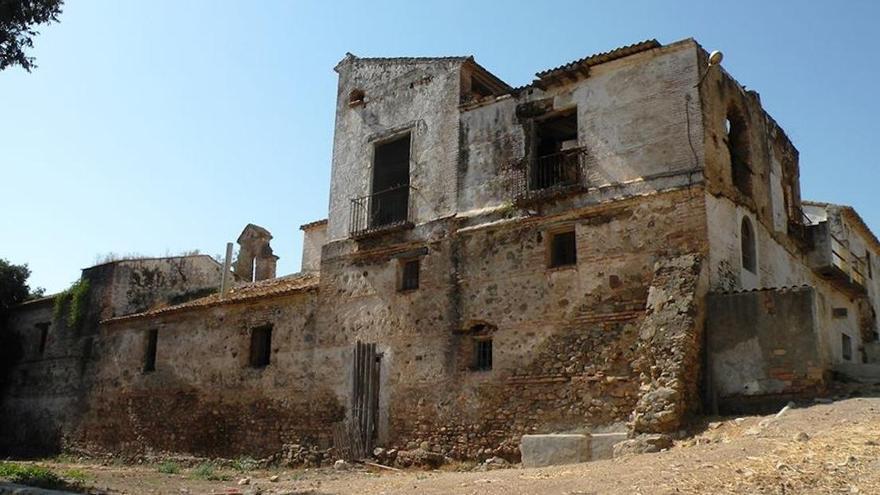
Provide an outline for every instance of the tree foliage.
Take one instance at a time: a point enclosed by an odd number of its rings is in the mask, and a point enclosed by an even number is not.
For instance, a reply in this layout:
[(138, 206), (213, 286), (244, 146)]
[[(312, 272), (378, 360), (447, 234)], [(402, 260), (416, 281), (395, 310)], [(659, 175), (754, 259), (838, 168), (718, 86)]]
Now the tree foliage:
[(58, 17), (62, 11), (63, 0), (0, 0), (0, 70), (17, 64), (29, 72), (35, 67), (34, 58), (27, 55), (26, 51), (33, 47), (33, 37), (37, 35), (36, 26), (58, 21)]
[(28, 286), (27, 281), (31, 273), (27, 265), (14, 265), (4, 259), (0, 259), (0, 392), (8, 381), (9, 371), (13, 365), (21, 356), (21, 346), (17, 335), (11, 332), (6, 331), (6, 319), (13, 307), (31, 298), (42, 296), (44, 291), (40, 289), (33, 290)]
[(4, 259), (0, 259), (0, 323), (4, 320), (11, 308), (20, 303), (34, 297), (39, 297), (43, 295), (43, 289), (39, 288), (33, 290), (28, 286), (27, 281), (31, 273), (27, 265), (13, 265)]

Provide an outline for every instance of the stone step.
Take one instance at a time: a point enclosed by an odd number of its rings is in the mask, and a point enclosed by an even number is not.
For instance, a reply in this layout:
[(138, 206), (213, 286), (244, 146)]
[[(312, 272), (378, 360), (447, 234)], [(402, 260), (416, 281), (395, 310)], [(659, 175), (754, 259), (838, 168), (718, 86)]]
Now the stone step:
[(594, 460), (611, 459), (613, 455), (613, 447), (616, 443), (626, 440), (628, 434), (624, 432), (609, 432), (611, 433), (557, 434), (524, 435), (521, 440), (521, 455), (523, 467), (538, 467), (586, 462)]

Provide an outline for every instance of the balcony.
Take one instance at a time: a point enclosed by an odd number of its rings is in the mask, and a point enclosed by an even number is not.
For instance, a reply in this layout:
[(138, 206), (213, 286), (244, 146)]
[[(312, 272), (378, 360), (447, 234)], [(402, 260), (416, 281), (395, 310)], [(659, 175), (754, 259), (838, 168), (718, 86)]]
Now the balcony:
[(821, 222), (811, 227), (813, 248), (809, 255), (809, 261), (811, 268), (823, 277), (836, 285), (842, 290), (853, 295), (860, 295), (866, 292), (865, 276), (866, 270), (864, 260), (856, 256), (849, 248), (846, 243), (831, 233), (827, 222)]
[(357, 239), (388, 232), (413, 227), (412, 214), (410, 206), (410, 198), (411, 186), (407, 185), (390, 188), (367, 196), (351, 199), (350, 222), (350, 237)]
[(584, 164), (586, 153), (584, 148), (573, 148), (548, 155), (537, 157), (525, 169), (520, 170), (515, 185), (515, 202), (524, 203), (546, 199), (574, 193), (586, 189), (585, 168)]

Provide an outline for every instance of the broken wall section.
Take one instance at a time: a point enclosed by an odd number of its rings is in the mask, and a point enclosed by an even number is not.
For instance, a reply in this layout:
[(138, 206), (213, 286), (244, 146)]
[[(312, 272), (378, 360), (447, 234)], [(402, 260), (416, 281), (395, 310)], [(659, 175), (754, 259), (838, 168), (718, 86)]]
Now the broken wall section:
[(654, 264), (654, 274), (646, 305), (646, 316), (641, 324), (637, 346), (637, 357), (632, 367), (639, 374), (641, 394), (631, 417), (631, 427), (635, 433), (670, 433), (679, 430), (689, 415), (699, 411), (701, 405), (700, 394), (702, 349), (705, 313), (705, 295), (708, 289), (708, 274), (700, 254), (686, 254), (659, 260)]

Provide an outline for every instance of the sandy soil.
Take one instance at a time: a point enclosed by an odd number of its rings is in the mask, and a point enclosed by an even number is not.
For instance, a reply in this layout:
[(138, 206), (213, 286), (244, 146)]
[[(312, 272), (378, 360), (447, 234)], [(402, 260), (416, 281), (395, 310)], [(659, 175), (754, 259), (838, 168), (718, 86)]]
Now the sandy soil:
[[(335, 494), (539, 494), (543, 495), (632, 494), (745, 494), (822, 494), (839, 493), (880, 494), (880, 398), (871, 397), (793, 408), (777, 419), (773, 415), (738, 418), (719, 418), (694, 437), (676, 443), (675, 447), (664, 452), (582, 464), (534, 469), (515, 468), (481, 472), (431, 471), (391, 471), (356, 468), (346, 471), (329, 469), (252, 471), (244, 474), (230, 470), (221, 471), (229, 481), (210, 481), (194, 479), (191, 469), (182, 469), (180, 474), (161, 474), (155, 466), (108, 466), (87, 463), (48, 461), (38, 463), (59, 472), (75, 468), (85, 472), (90, 486), (111, 493), (144, 494), (170, 494), (247, 493), (316, 495)], [(250, 485), (239, 486), (238, 479), (250, 477)]]

